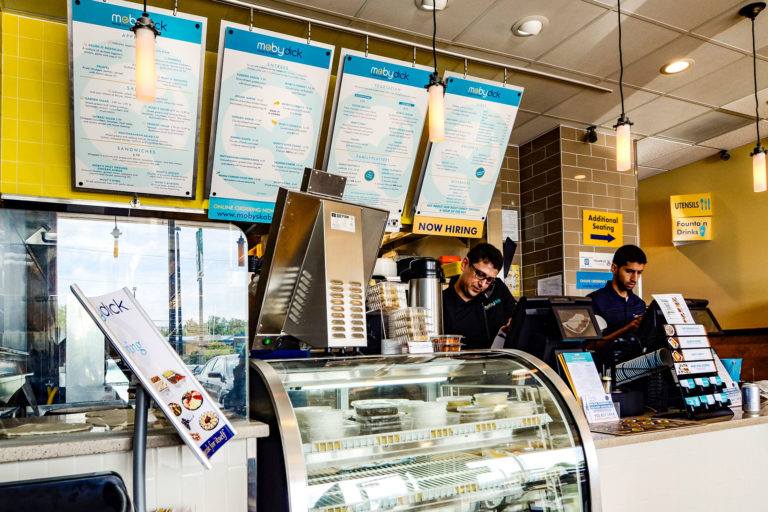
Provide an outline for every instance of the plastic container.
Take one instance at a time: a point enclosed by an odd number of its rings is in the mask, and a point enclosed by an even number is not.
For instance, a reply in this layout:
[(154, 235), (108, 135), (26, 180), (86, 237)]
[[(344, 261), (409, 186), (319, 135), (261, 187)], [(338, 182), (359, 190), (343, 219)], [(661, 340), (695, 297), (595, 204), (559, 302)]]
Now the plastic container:
[(482, 406), (495, 405), (499, 405), (506, 404), (507, 400), (508, 394), (507, 392), (487, 392), (485, 393), (480, 393), (474, 394), (475, 403)]
[(535, 413), (535, 402), (527, 401), (508, 401), (506, 407), (507, 417), (514, 417), (527, 416), (531, 415)]
[(433, 350), (436, 352), (459, 352), (462, 346), (461, 341), (463, 337), (462, 335), (438, 335), (436, 336), (432, 336), (431, 340), (433, 345)]
[(381, 416), (396, 415), (398, 412), (398, 406), (396, 402), (385, 400), (358, 400), (351, 403), (358, 417), (371, 416)]
[(483, 421), (495, 419), (495, 412), (493, 406), (469, 405), (465, 406), (459, 406), (457, 409), (460, 415), (460, 423), (467, 423), (479, 421)]
[(457, 412), (457, 407), (461, 406), (470, 405), (472, 404), (472, 397), (467, 395), (459, 395), (457, 396), (443, 396), (436, 399), (439, 402), (444, 402), (446, 405), (446, 410), (452, 412)]

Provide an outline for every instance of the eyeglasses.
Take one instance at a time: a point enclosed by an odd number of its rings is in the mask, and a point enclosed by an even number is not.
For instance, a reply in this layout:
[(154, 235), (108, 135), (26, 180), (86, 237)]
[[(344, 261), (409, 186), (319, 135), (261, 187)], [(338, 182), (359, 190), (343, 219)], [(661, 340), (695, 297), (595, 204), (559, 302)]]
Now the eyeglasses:
[(472, 264), (470, 262), (470, 267), (474, 274), (474, 279), (481, 283), (485, 282), (490, 285), (495, 281), (496, 277), (491, 277), (479, 270)]

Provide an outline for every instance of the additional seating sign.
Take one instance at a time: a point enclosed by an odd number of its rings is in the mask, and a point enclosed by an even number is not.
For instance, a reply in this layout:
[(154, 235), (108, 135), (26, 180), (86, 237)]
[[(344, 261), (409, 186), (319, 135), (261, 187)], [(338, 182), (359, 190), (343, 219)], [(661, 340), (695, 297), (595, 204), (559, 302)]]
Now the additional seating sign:
[(335, 104), (331, 120), (332, 131), (329, 135), (324, 167), (328, 172), (345, 176), (347, 180), (343, 200), (390, 211), (386, 231), (398, 231), (427, 110), (428, 95), (424, 88), (431, 74), (430, 68), (343, 49), (340, 57)]
[(140, 381), (143, 386), (174, 426), (185, 443), (190, 447), (201, 462), (208, 470), (212, 467), (209, 460), (218, 449), (235, 436), (234, 429), (222, 412), (155, 326), (147, 314), (127, 288), (97, 297), (86, 297), (77, 285), (72, 285), (71, 290)]
[(670, 205), (672, 220), (672, 234), (673, 244), (677, 246), (694, 242), (712, 240), (712, 217), (713, 213), (711, 193), (679, 195), (670, 196)]
[(289, 36), (222, 21), (221, 28), (215, 99), (208, 167), (209, 218), (267, 223), (271, 222), (278, 188), (299, 189), (305, 168), (314, 166), (327, 93), (334, 47)]
[(140, 101), (135, 98), (135, 36), (130, 29), (143, 12), (142, 5), (118, 1), (90, 0), (69, 0), (71, 102), (72, 106), (72, 176), (74, 189), (186, 198), (193, 199), (195, 195), (201, 100), (206, 19), (152, 7), (148, 13), (161, 33), (156, 39), (157, 100), (150, 103)]
[(458, 74), (447, 72), (445, 78), (447, 85), (445, 96), (445, 141), (430, 145), (416, 202), (413, 233), (480, 238), (483, 234), (483, 227), (523, 92), (522, 88), (474, 78), (464, 78)]

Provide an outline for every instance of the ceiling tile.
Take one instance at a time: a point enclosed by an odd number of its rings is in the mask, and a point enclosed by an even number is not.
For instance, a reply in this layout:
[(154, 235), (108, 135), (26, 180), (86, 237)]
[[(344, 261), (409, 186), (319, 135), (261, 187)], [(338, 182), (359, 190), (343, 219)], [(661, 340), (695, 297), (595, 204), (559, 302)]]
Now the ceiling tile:
[(676, 152), (691, 146), (688, 144), (652, 137), (647, 137), (637, 142), (637, 161), (639, 166), (646, 165), (651, 161)]
[[(539, 61), (603, 77), (618, 71), (619, 65), (617, 17), (612, 13), (608, 13), (578, 32), (564, 44), (560, 45), (542, 57)], [(678, 37), (679, 33), (637, 19), (622, 16), (622, 47), (625, 64), (637, 60)]]
[[(752, 42), (751, 21), (738, 14), (739, 7), (747, 2), (740, 2), (727, 11), (695, 29), (693, 33), (701, 35), (735, 47), (751, 54), (752, 50)], [(755, 25), (758, 53), (764, 56), (768, 56), (768, 40), (763, 36), (768, 33), (768, 16), (763, 15), (756, 18)], [(696, 2), (697, 9), (700, 2)]]
[(509, 73), (507, 83), (513, 85), (521, 87), (525, 89), (520, 107), (530, 111), (539, 112), (543, 112), (551, 108), (555, 105), (577, 94), (583, 90), (580, 86), (572, 85), (521, 73)]
[(638, 180), (643, 180), (662, 173), (667, 172), (667, 169), (662, 169), (638, 166)]
[[(741, 113), (746, 115), (755, 116), (755, 100), (754, 93), (750, 93), (742, 98), (722, 106), (723, 109)], [(768, 104), (765, 103), (768, 101), (768, 89), (759, 90), (757, 103), (759, 108), (759, 117), (768, 117)]]
[(646, 166), (672, 170), (689, 164), (711, 156), (717, 154), (720, 150), (697, 146), (690, 146), (680, 150), (648, 162)]
[[(302, 1), (294, 0), (280, 0), (280, 3), (321, 10), (345, 16), (354, 16), (367, 0), (306, 0)], [(247, 2), (257, 5), (256, 0), (244, 0)], [(413, 2), (410, 4), (415, 8)]]
[[(624, 74), (624, 83), (663, 92), (668, 92), (700, 79), (706, 75), (742, 58), (742, 54), (690, 36), (683, 36), (660, 48), (630, 65), (625, 67)], [(689, 58), (695, 61), (694, 66), (688, 70), (679, 74), (671, 75), (665, 75), (660, 72), (661, 67), (678, 58)], [(609, 77), (614, 80), (618, 80), (620, 74), (616, 72)]]
[[(685, 98), (695, 101), (714, 105), (721, 106), (742, 98), (752, 93), (754, 89), (752, 77), (753, 73), (751, 56), (743, 58), (709, 74), (696, 81), (677, 89), (672, 90), (670, 94), (674, 96)], [(758, 62), (758, 84), (768, 84), (768, 65)]]
[[(499, 0), (460, 35), (455, 42), (466, 45), (475, 46), (502, 52), (514, 56), (529, 58), (536, 58), (574, 33), (605, 12), (605, 9), (585, 2), (575, 2), (571, 0), (548, 0), (544, 2), (537, 0)], [(549, 26), (544, 28), (537, 37), (518, 37), (512, 34), (511, 28), (515, 21), (525, 17), (534, 15), (543, 16), (549, 20)], [(474, 1), (465, 3), (474, 5)]]
[[(756, 140), (756, 128), (753, 122), (741, 128), (708, 140), (702, 142), (701, 145), (728, 150), (748, 144), (754, 144)], [(768, 121), (760, 121), (760, 131), (764, 136), (768, 135)], [(768, 145), (768, 140), (763, 143)]]
[(634, 124), (632, 130), (640, 134), (650, 135), (654, 135), (673, 126), (702, 114), (708, 110), (707, 108), (689, 103), (665, 97), (661, 97), (646, 104), (638, 108), (627, 112), (629, 118)]
[(742, 127), (753, 122), (743, 117), (715, 111), (712, 111), (660, 133), (659, 135), (676, 139), (697, 143)]
[[(630, 12), (671, 25), (687, 31), (705, 22), (727, 10), (731, 6), (742, 4), (744, 0), (720, 0), (709, 2), (703, 2), (695, 0), (684, 1), (654, 0), (626, 0), (622, 5), (622, 11)], [(617, 2), (609, 2), (615, 6)]]
[[(519, 146), (551, 130), (561, 124), (560, 120), (548, 118), (543, 116), (539, 116), (530, 121), (515, 127), (512, 132), (509, 143), (510, 144)], [(518, 114), (518, 119), (521, 117)]]
[[(358, 19), (390, 27), (399, 30), (418, 34), (431, 36), (433, 31), (433, 23), (432, 12), (423, 11), (417, 8), (413, 0), (388, 0), (384, 1), (367, 1), (357, 15)], [(449, 1), (446, 9), (437, 13), (436, 17), (437, 31), (437, 37), (441, 40), (453, 40), (494, 2), (494, 0), (473, 0), (469, 2)], [(326, 0), (332, 3), (336, 0)]]
[[(582, 122), (586, 125), (594, 124), (601, 125), (609, 122), (613, 123), (618, 119), (620, 112), (620, 98), (618, 85), (607, 82), (602, 82), (597, 85), (614, 88), (612, 93), (605, 93), (589, 90), (585, 90), (557, 105), (545, 113), (558, 117)], [(629, 109), (637, 107), (658, 97), (657, 95), (632, 88), (624, 87), (625, 99), (625, 108)]]

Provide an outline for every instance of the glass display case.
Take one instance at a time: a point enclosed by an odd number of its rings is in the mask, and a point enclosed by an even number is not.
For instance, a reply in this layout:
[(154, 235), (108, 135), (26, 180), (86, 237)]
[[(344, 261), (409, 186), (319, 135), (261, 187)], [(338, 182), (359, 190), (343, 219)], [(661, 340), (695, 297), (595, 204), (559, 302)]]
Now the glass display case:
[(522, 352), (505, 350), (431, 354), (261, 361), (252, 359), (249, 395), (251, 418), (269, 423), (271, 436), (259, 440), (258, 510), (302, 512), (356, 512), (380, 510), (479, 511), (573, 511), (600, 510), (595, 451), (582, 413), (572, 414), (578, 406), (562, 380), (546, 365)]

